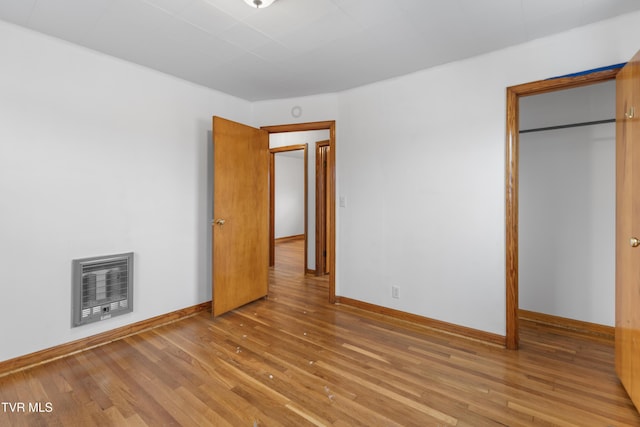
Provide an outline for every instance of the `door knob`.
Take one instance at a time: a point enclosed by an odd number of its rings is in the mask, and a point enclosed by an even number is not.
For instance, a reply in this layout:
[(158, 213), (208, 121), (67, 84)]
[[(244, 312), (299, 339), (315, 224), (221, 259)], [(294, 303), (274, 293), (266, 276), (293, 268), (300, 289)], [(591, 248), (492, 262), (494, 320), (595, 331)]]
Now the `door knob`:
[(640, 246), (640, 240), (638, 238), (634, 237), (630, 238), (630, 243), (631, 247), (635, 247), (633, 248)]
[(214, 221), (214, 224), (217, 225), (222, 226), (224, 225), (226, 221), (223, 219), (218, 219)]

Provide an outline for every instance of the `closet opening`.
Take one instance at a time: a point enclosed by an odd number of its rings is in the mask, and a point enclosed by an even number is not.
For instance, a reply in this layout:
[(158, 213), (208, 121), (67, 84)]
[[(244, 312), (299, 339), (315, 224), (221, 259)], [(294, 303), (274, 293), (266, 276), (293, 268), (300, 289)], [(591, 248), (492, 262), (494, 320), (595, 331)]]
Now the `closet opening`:
[(615, 226), (616, 162), (615, 123), (616, 93), (615, 80), (596, 84), (519, 98), (519, 144), (519, 258), (518, 262), (519, 304), (519, 318), (593, 334), (613, 336), (615, 321)]
[[(507, 119), (505, 161), (506, 168), (505, 177), (506, 261), (506, 347), (510, 349), (518, 349), (519, 343), (518, 323), (519, 315), (519, 185), (520, 128), (520, 99), (524, 97), (562, 90), (590, 85), (614, 79), (623, 63), (617, 66), (574, 75), (528, 83), (507, 88)], [(611, 117), (604, 117), (597, 120), (607, 120)], [(558, 125), (570, 124), (575, 122), (569, 123), (559, 123)]]

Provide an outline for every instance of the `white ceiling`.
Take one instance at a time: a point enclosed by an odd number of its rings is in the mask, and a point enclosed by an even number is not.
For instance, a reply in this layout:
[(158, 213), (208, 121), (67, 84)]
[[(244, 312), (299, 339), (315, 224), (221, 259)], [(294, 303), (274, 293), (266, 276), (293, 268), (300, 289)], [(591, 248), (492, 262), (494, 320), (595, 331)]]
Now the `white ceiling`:
[(10, 22), (179, 77), (250, 101), (291, 97), (335, 92), (498, 49), (640, 9), (639, 0), (278, 0), (268, 9), (252, 9), (241, 0), (0, 0), (0, 19)]

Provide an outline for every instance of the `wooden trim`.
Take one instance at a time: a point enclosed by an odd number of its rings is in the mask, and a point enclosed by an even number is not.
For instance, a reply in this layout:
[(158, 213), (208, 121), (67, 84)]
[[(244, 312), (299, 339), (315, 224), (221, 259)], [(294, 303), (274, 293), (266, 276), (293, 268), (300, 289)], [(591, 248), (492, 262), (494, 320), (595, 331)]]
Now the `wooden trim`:
[(191, 316), (203, 311), (210, 311), (213, 302), (209, 301), (178, 310), (108, 331), (81, 339), (11, 359), (0, 362), (0, 377), (38, 365), (40, 365), (77, 353), (110, 343), (144, 331), (168, 324)]
[(325, 185), (327, 180), (327, 170), (326, 165), (328, 162), (326, 151), (321, 150), (324, 147), (330, 147), (330, 140), (325, 140), (316, 142), (315, 151), (315, 157), (316, 161), (315, 168), (315, 243), (315, 271), (318, 276), (324, 275), (327, 270), (327, 261), (325, 252), (328, 252), (327, 243), (327, 235), (328, 231), (327, 226), (327, 196), (328, 190)]
[(305, 239), (305, 235), (303, 234), (299, 234), (301, 235), (296, 235), (288, 236), (277, 238), (276, 237), (275, 242), (279, 243), (283, 242), (299, 240), (303, 240)]
[(304, 176), (303, 180), (304, 190), (304, 219), (303, 217), (304, 225), (304, 246), (303, 267), (303, 271), (307, 268), (308, 262), (308, 205), (309, 207), (308, 196), (308, 144), (304, 144)]
[(279, 147), (271, 148), (269, 149), (270, 153), (291, 152), (289, 151), (306, 150), (308, 145), (309, 144), (295, 144), (297, 145), (292, 145)]
[(334, 304), (336, 300), (335, 283), (336, 273), (336, 248), (335, 244), (336, 236), (336, 214), (335, 210), (336, 190), (336, 137), (335, 120), (329, 124), (330, 136), (330, 143), (328, 163), (329, 185), (329, 198), (328, 215), (330, 227), (329, 233), (329, 256), (327, 261), (329, 262), (329, 301)]
[(614, 79), (620, 70), (619, 68), (615, 68), (577, 76), (542, 80), (516, 85), (508, 88), (519, 96), (528, 96), (590, 85)]
[(275, 266), (275, 157), (274, 153), (270, 151), (269, 168), (269, 267)]
[(576, 331), (580, 333), (609, 338), (612, 340), (615, 338), (615, 327), (588, 322), (576, 320), (558, 316), (520, 309), (519, 311), (519, 319), (526, 320), (545, 325), (549, 325), (568, 330)]
[(519, 345), (518, 322), (518, 211), (519, 188), (518, 184), (519, 170), (519, 97), (528, 96), (594, 84), (614, 79), (620, 69), (611, 69), (578, 76), (537, 81), (514, 86), (507, 88), (506, 125), (505, 219), (506, 228), (506, 345), (508, 349), (516, 350)]
[(448, 334), (503, 347), (506, 345), (505, 337), (503, 336), (483, 331), (433, 319), (422, 316), (393, 309), (345, 297), (336, 297), (336, 303), (355, 307), (370, 312), (376, 313), (420, 325), (427, 328)]
[(272, 148), (270, 150), (269, 191), (269, 257), (269, 266), (271, 267), (275, 265), (275, 183), (275, 154), (285, 152), (303, 150), (304, 176), (303, 183), (304, 189), (303, 193), (304, 203), (304, 211), (303, 216), (304, 228), (304, 232), (303, 236), (305, 240), (304, 251), (304, 267), (306, 270), (308, 253), (307, 243), (308, 229), (308, 144), (298, 144)]
[(329, 303), (336, 303), (335, 280), (335, 243), (336, 221), (335, 207), (336, 189), (336, 152), (335, 148), (336, 144), (336, 123), (334, 119), (330, 121), (324, 121), (294, 124), (290, 124), (269, 126), (264, 126), (260, 128), (271, 133), (296, 132), (328, 129), (330, 134), (330, 147), (328, 163), (329, 183), (329, 190), (330, 194), (329, 201), (328, 212), (330, 227), (329, 234), (329, 240), (330, 248), (328, 260), (329, 266)]
[(507, 92), (507, 131), (506, 153), (505, 194), (506, 200), (505, 204), (506, 236), (505, 248), (506, 254), (506, 348), (513, 350), (519, 349), (519, 334), (517, 310), (519, 306), (518, 297), (518, 215), (518, 190), (519, 142), (518, 138), (519, 122), (519, 103), (515, 92), (508, 87)]
[(317, 130), (330, 129), (335, 125), (335, 121), (320, 121), (316, 122), (313, 122), (294, 124), (274, 125), (268, 126), (263, 126), (260, 128), (267, 131), (270, 133), (278, 133), (293, 132), (310, 131)]
[(306, 271), (305, 271), (307, 275), (311, 275), (315, 276), (316, 272), (316, 270), (310, 269), (306, 269)]

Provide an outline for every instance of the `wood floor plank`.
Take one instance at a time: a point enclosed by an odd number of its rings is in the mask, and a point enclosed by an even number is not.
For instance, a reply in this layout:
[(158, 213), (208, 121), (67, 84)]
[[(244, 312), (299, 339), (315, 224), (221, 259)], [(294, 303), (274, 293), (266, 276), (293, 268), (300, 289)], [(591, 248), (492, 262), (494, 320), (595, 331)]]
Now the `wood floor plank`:
[(583, 335), (578, 332), (525, 320), (520, 323), (521, 351), (514, 352), (350, 306), (329, 305), (327, 277), (304, 276), (302, 241), (289, 241), (276, 245), (276, 266), (270, 273), (270, 296), (213, 319), (206, 312), (101, 346), (0, 378), (0, 402), (52, 404), (52, 412), (13, 412), (0, 408), (0, 426), (145, 426), (436, 426), (455, 425), (460, 427), (505, 426), (640, 426), (640, 413), (634, 408), (615, 375), (613, 341), (608, 337)]

